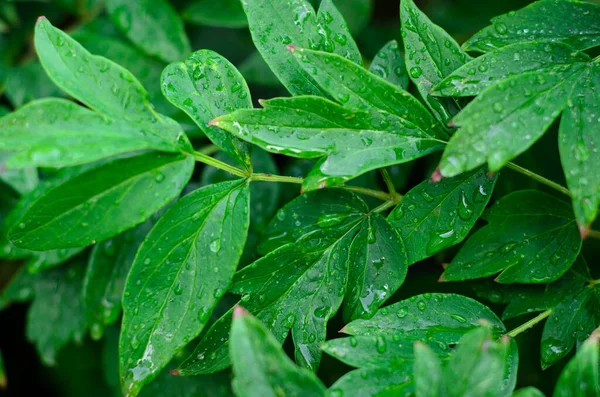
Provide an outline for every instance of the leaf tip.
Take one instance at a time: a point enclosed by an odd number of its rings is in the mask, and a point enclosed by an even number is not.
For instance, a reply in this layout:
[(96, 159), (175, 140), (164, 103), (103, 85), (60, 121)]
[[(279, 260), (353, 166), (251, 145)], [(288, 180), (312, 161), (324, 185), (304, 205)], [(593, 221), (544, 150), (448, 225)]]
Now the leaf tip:
[(169, 371), (169, 374), (176, 376), (181, 376), (181, 374), (178, 369), (174, 369)]
[(287, 45), (286, 47), (290, 53), (294, 54), (295, 52), (299, 47), (296, 46), (292, 44)]
[(439, 167), (435, 169), (435, 170), (431, 176), (430, 181), (431, 184), (440, 182), (443, 178), (443, 176)]
[(236, 318), (247, 316), (249, 315), (249, 312), (245, 309), (242, 307), (238, 305), (236, 305), (233, 311), (233, 316), (234, 320)]
[(589, 234), (590, 230), (590, 226), (588, 225), (578, 225), (580, 234), (582, 240), (586, 240)]
[(47, 21), (48, 19), (44, 16), (39, 16), (36, 21), (36, 24), (38, 24), (42, 22), (43, 21)]
[(211, 126), (217, 127), (219, 122), (219, 117), (217, 117), (208, 122), (208, 125)]
[(445, 273), (446, 272), (442, 273), (443, 274), (439, 277), (438, 282), (445, 282), (449, 281), (445, 278)]
[(338, 331), (338, 333), (345, 334), (346, 334), (346, 326), (343, 327), (343, 328)]

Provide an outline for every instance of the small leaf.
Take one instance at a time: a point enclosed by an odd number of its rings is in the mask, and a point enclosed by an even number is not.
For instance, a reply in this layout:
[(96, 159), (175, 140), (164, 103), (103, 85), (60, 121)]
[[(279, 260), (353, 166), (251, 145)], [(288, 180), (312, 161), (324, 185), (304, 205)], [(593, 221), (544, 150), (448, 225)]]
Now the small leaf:
[(9, 232), (9, 237), (13, 243), (19, 247), (38, 250), (79, 247), (86, 246), (107, 239), (141, 223), (179, 194), (191, 176), (194, 166), (193, 158), (183, 155), (150, 153), (113, 160), (94, 167), (47, 189), (42, 194), (31, 201)]
[[(302, 47), (307, 47), (336, 53), (362, 65), (362, 58), (342, 16), (333, 4), (332, 0), (324, 0), (317, 14), (312, 7), (306, 0), (273, 1), (269, 0), (241, 0), (248, 19), (253, 40), (257, 48), (271, 69), (287, 89), (294, 95), (324, 95), (324, 93), (313, 80), (295, 61), (286, 48), (290, 44)], [(277, 21), (277, 23), (265, 23), (265, 21)]]
[(244, 397), (256, 397), (272, 395), (301, 396), (326, 396), (325, 387), (317, 377), (309, 371), (296, 367), (286, 355), (280, 345), (279, 341), (256, 319), (240, 307), (236, 307), (231, 332), (231, 341), (230, 348), (234, 373), (233, 386), (237, 396)]
[(597, 114), (597, 110), (600, 106), (600, 65), (594, 64), (577, 84), (568, 102), (568, 106), (561, 119), (559, 131), (559, 146), (561, 159), (568, 187), (573, 196), (573, 207), (577, 221), (581, 229), (589, 229), (591, 224), (596, 218), (600, 201), (600, 175), (596, 171), (600, 163), (600, 156), (596, 148), (600, 145), (600, 139), (597, 132), (600, 125), (600, 119)]
[(511, 160), (534, 144), (544, 133), (566, 107), (569, 93), (582, 73), (583, 67), (577, 66), (562, 74), (531, 72), (512, 77), (487, 88), (458, 115), (453, 119), (454, 125), (461, 127), (453, 136), (447, 146), (440, 164), (441, 174), (446, 177), (454, 176), (487, 163), (491, 171), (497, 171)]
[(408, 88), (409, 80), (405, 62), (399, 50), (398, 41), (392, 40), (385, 45), (377, 54), (369, 67), (370, 72), (400, 87), (405, 90)]
[(217, 1), (209, 0), (193, 0), (185, 9), (182, 14), (183, 19), (190, 23), (201, 25), (229, 28), (242, 28), (247, 26), (248, 22), (242, 6), (240, 0), (221, 0)]
[(555, 0), (541, 0), (533, 3), (526, 7), (492, 19), (492, 25), (483, 29), (470, 38), (463, 46), (466, 50), (471, 51), (485, 52), (511, 44), (522, 42), (560, 42), (570, 45), (576, 49), (583, 50), (600, 44), (600, 6), (588, 2)]
[(163, 72), (161, 79), (161, 84), (164, 95), (170, 102), (188, 114), (212, 141), (246, 169), (251, 169), (250, 152), (248, 145), (208, 124), (214, 118), (240, 109), (253, 108), (249, 89), (243, 77), (231, 63), (213, 51), (207, 50), (202, 50), (193, 53), (183, 62), (178, 62), (168, 65)]
[(447, 268), (441, 278), (445, 281), (454, 281), (480, 278), (494, 275), (501, 272), (496, 280), (501, 283), (546, 283), (556, 280), (568, 270), (576, 259), (582, 244), (576, 224), (572, 217), (570, 207), (564, 202), (540, 191), (526, 190), (512, 193), (499, 200), (484, 214), (484, 218), (489, 224), (475, 232), (466, 242)]
[(599, 364), (600, 360), (599, 349), (599, 339), (598, 330), (596, 330), (587, 341), (585, 341), (575, 356), (566, 366), (559, 378), (553, 396), (557, 397), (582, 396), (591, 397), (595, 397), (600, 396), (600, 371)]
[(562, 73), (567, 71), (576, 64), (589, 62), (590, 58), (585, 53), (577, 52), (570, 46), (560, 43), (548, 43), (532, 42), (530, 43), (518, 43), (509, 45), (482, 55), (456, 70), (433, 88), (432, 95), (447, 96), (476, 96), (488, 87), (508, 78), (529, 72), (544, 73)]
[(186, 35), (182, 21), (167, 0), (137, 0), (133, 2), (126, 0), (106, 0), (106, 7), (111, 19), (121, 32), (138, 47), (149, 55), (155, 56), (167, 62), (171, 62), (183, 59), (191, 52), (189, 39)]
[(406, 52), (406, 67), (409, 72), (409, 76), (418, 89), (425, 102), (444, 126), (461, 110), (459, 104), (453, 99), (438, 98), (430, 96), (431, 88), (454, 71), (465, 64), (470, 58), (449, 34), (440, 27), (436, 25), (422, 12), (416, 6), (412, 0), (402, 0), (400, 8), (400, 16), (402, 27), (402, 35)]
[(96, 244), (91, 252), (85, 276), (83, 288), (83, 300), (85, 305), (86, 319), (89, 326), (92, 338), (97, 340), (102, 337), (105, 325), (109, 325), (118, 320), (121, 313), (121, 302), (126, 278), (130, 270), (139, 247), (154, 223), (149, 220), (135, 228), (108, 240)]
[(215, 184), (196, 190), (175, 203), (156, 224), (140, 248), (126, 282), (123, 305), (124, 315), (119, 348), (121, 377), (124, 395), (135, 396), (143, 386), (154, 378), (183, 346), (200, 334), (217, 302), (227, 291), (243, 250), (248, 229), (249, 185), (243, 180)]
[(12, 113), (0, 118), (0, 149), (15, 153), (6, 161), (6, 166), (12, 168), (35, 167), (54, 167), (71, 166), (91, 162), (119, 154), (142, 150), (152, 149), (167, 152), (178, 152), (182, 150), (166, 137), (157, 135), (148, 135), (146, 131), (131, 123), (106, 118), (100, 114), (67, 100), (50, 98), (33, 101)]
[(415, 354), (414, 368), (415, 396), (420, 397), (439, 397), (444, 395), (442, 388), (442, 364), (436, 353), (428, 346), (417, 341), (414, 346), (414, 356)]
[(488, 177), (485, 167), (471, 172), (462, 174), (453, 178), (446, 178), (439, 182), (433, 184), (428, 181), (423, 182), (409, 191), (389, 215), (388, 219), (390, 223), (398, 232), (406, 245), (409, 258), (409, 265), (431, 256), (442, 250), (460, 242), (466, 237), (484, 210), (491, 197), (497, 178), (496, 176)]

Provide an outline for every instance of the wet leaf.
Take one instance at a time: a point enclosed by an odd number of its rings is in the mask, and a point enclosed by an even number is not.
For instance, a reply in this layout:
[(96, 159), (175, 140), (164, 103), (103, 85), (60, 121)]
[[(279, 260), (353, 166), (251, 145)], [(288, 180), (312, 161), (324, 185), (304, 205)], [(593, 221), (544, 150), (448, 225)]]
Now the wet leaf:
[(487, 88), (458, 115), (453, 120), (455, 126), (462, 127), (454, 134), (445, 150), (440, 165), (441, 174), (446, 177), (454, 176), (487, 163), (491, 171), (498, 171), (512, 159), (532, 146), (544, 133), (566, 107), (569, 94), (585, 68), (581, 66), (576, 66), (563, 74), (531, 72), (515, 76), (499, 82)]
[(247, 26), (248, 22), (241, 3), (239, 0), (221, 0), (217, 1), (209, 0), (195, 0), (185, 8), (182, 14), (183, 19), (190, 23), (210, 26), (230, 28), (242, 28)]
[(424, 344), (418, 342), (414, 344), (414, 364), (413, 369), (414, 373), (415, 393), (416, 397), (438, 397), (443, 395), (442, 384), (442, 364), (438, 356), (431, 348)]
[(553, 0), (542, 0), (533, 3), (526, 7), (492, 19), (492, 24), (471, 37), (463, 46), (466, 50), (471, 51), (485, 52), (511, 44), (522, 42), (561, 42), (572, 46), (577, 49), (587, 49), (600, 44), (600, 6), (588, 2)]
[(545, 397), (545, 395), (538, 389), (534, 387), (528, 387), (517, 390), (510, 396), (513, 397)]
[(525, 190), (512, 193), (497, 201), (482, 217), (489, 223), (473, 234), (466, 242), (447, 268), (441, 278), (445, 281), (454, 281), (480, 278), (502, 273), (495, 279), (501, 283), (547, 283), (558, 279), (569, 269), (577, 257), (581, 248), (581, 239), (570, 208), (566, 203), (545, 193), (533, 190)]
[(581, 396), (600, 396), (599, 342), (598, 330), (596, 330), (587, 341), (584, 342), (577, 354), (566, 366), (559, 378), (554, 393), (554, 397)]
[(24, 65), (14, 68), (9, 72), (4, 93), (15, 109), (33, 100), (48, 97), (53, 97), (64, 96), (48, 77), (39, 62), (33, 61)]
[(402, 0), (400, 10), (401, 28), (406, 54), (406, 67), (409, 72), (409, 76), (418, 89), (425, 102), (440, 122), (445, 126), (460, 110), (460, 105), (453, 99), (439, 98), (430, 96), (431, 88), (460, 67), (464, 65), (470, 58), (449, 34), (440, 27), (436, 25), (422, 12), (416, 6), (412, 0)]
[(281, 347), (279, 341), (268, 331), (266, 327), (242, 308), (236, 307), (234, 314), (234, 318), (231, 330), (231, 339), (230, 348), (234, 373), (233, 386), (237, 396), (255, 397), (272, 395), (299, 396), (326, 396), (325, 387), (317, 377), (308, 370), (296, 367), (294, 363), (289, 359)]
[(165, 97), (173, 104), (188, 114), (211, 141), (222, 149), (242, 166), (247, 169), (251, 169), (250, 154), (250, 147), (234, 137), (208, 125), (213, 118), (241, 109), (252, 108), (252, 102), (248, 86), (242, 76), (230, 62), (213, 51), (207, 50), (203, 50), (192, 53), (184, 62), (178, 62), (168, 65), (162, 73), (161, 84)]
[(568, 102), (568, 106), (561, 119), (559, 134), (559, 145), (561, 160), (569, 189), (573, 196), (573, 207), (577, 221), (581, 229), (588, 229), (596, 217), (600, 203), (600, 177), (597, 171), (600, 161), (600, 156), (597, 149), (600, 144), (600, 139), (597, 133), (600, 123), (597, 110), (600, 106), (600, 65), (594, 64), (575, 86)]
[(19, 219), (9, 231), (9, 237), (16, 246), (29, 249), (42, 250), (87, 246), (93, 243), (107, 239), (141, 223), (179, 194), (190, 177), (194, 166), (193, 158), (183, 155), (150, 153), (112, 160), (97, 166), (45, 189), (41, 195), (35, 197), (22, 212)]
[(492, 51), (472, 60), (452, 73), (434, 87), (431, 95), (448, 96), (476, 96), (488, 87), (508, 78), (529, 72), (544, 73), (564, 73), (577, 64), (589, 62), (590, 58), (585, 53), (577, 52), (568, 45), (560, 43), (550, 43), (533, 42), (529, 43), (517, 43)]
[(227, 291), (244, 247), (249, 223), (249, 187), (246, 181), (238, 180), (216, 184), (196, 190), (175, 203), (156, 224), (140, 248), (126, 282), (123, 305), (124, 315), (119, 348), (121, 378), (124, 395), (136, 396), (141, 388), (155, 377), (183, 346), (200, 334), (217, 302)]
[(380, 50), (372, 61), (369, 67), (369, 71), (398, 86), (405, 90), (408, 88), (409, 80), (405, 63), (401, 53), (400, 53), (397, 41), (393, 40), (389, 42)]
[(162, 0), (137, 0), (133, 2), (126, 0), (106, 0), (106, 7), (113, 22), (123, 34), (139, 48), (149, 55), (154, 56), (167, 62), (171, 62), (183, 59), (191, 52), (189, 40), (184, 29), (183, 23), (168, 1)]
[(409, 191), (389, 215), (388, 220), (400, 235), (406, 246), (410, 265), (431, 256), (442, 250), (460, 242), (466, 237), (483, 212), (491, 197), (497, 178), (488, 176), (485, 167), (471, 172), (465, 173), (453, 178), (446, 178), (437, 183), (423, 182)]
[[(292, 44), (296, 46), (312, 48), (336, 53), (362, 65), (362, 58), (342, 16), (333, 4), (332, 0), (324, 0), (321, 4), (318, 14), (306, 0), (290, 0), (274, 2), (270, 0), (242, 0), (249, 24), (254, 43), (266, 62), (285, 87), (294, 95), (326, 95), (315, 82), (295, 61), (285, 46)], [(276, 23), (264, 21), (278, 21)]]

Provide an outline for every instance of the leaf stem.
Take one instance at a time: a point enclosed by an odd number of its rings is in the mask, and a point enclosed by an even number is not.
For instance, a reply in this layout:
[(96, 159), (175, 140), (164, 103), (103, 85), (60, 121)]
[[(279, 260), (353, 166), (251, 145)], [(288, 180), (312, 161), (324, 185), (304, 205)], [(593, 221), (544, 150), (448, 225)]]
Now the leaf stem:
[(205, 146), (200, 149), (199, 152), (207, 155), (211, 155), (219, 151), (220, 149), (219, 147), (213, 144), (212, 144)]
[(241, 169), (211, 157), (201, 152), (195, 151), (192, 154), (196, 160), (203, 163), (228, 172), (237, 176), (244, 177), (248, 176), (246, 172)]
[(393, 200), (388, 200), (379, 206), (373, 209), (371, 212), (374, 213), (382, 212), (396, 205), (396, 202)]
[(552, 309), (550, 309), (543, 312), (537, 316), (523, 324), (517, 327), (511, 331), (506, 334), (514, 338), (516, 336), (532, 327), (546, 318), (552, 313)]
[(345, 186), (340, 186), (340, 188), (360, 194), (368, 196), (377, 198), (383, 201), (394, 201), (394, 196), (388, 193), (371, 189), (361, 187), (357, 186), (347, 186), (343, 185)]
[(510, 162), (507, 165), (507, 167), (531, 178), (568, 196), (568, 197), (572, 197), (570, 191), (566, 188), (540, 175), (533, 172), (514, 163)]
[(253, 173), (251, 177), (251, 181), (257, 181), (278, 182), (287, 183), (302, 184), (304, 180), (301, 178), (289, 176), (284, 176), (269, 174)]
[(589, 230), (587, 237), (589, 238), (600, 239), (600, 231), (593, 230)]
[(394, 184), (388, 171), (386, 168), (380, 168), (380, 171), (386, 185), (390, 194), (394, 195), (396, 192)]

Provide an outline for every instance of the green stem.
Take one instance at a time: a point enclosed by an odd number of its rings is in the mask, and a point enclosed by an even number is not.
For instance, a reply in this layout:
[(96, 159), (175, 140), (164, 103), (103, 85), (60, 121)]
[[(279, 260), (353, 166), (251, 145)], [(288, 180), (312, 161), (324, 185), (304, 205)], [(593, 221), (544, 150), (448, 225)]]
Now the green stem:
[(529, 170), (522, 167), (514, 163), (510, 162), (507, 165), (507, 167), (531, 178), (568, 196), (568, 197), (572, 197), (570, 191), (566, 188)]
[(203, 153), (194, 150), (193, 155), (196, 160), (203, 163), (228, 172), (237, 176), (242, 177), (248, 177), (247, 173), (243, 170), (236, 167), (213, 158)]
[(361, 187), (357, 186), (339, 186), (346, 190), (350, 191), (364, 195), (374, 197), (379, 199), (383, 201), (394, 201), (395, 197), (388, 193), (371, 189)]
[(211, 144), (201, 148), (198, 152), (199, 152), (206, 155), (211, 155), (219, 151), (220, 149), (219, 147), (213, 144)]
[(286, 183), (303, 184), (303, 178), (294, 177), (288, 176), (284, 176), (268, 174), (257, 173), (253, 173), (251, 177), (251, 181), (256, 181), (279, 182)]
[(599, 239), (600, 239), (600, 231), (593, 230), (589, 230), (589, 232), (587, 236), (588, 238)]
[(516, 336), (532, 327), (546, 318), (553, 312), (550, 309), (543, 312), (537, 316), (507, 333), (507, 335), (508, 335), (514, 338)]
[(390, 194), (394, 195), (396, 192), (394, 184), (388, 171), (386, 168), (381, 168), (380, 171)]
[(396, 204), (395, 200), (390, 199), (374, 209), (370, 212), (375, 213), (382, 212), (396, 205)]

